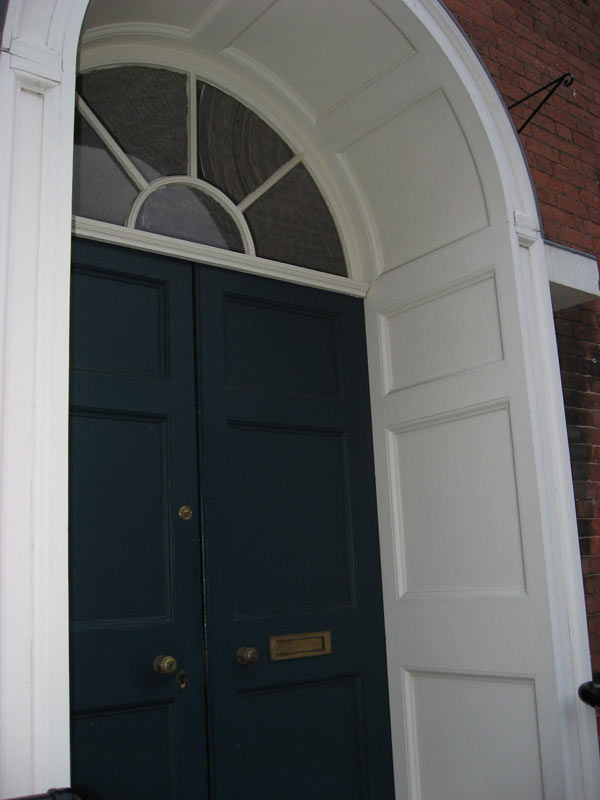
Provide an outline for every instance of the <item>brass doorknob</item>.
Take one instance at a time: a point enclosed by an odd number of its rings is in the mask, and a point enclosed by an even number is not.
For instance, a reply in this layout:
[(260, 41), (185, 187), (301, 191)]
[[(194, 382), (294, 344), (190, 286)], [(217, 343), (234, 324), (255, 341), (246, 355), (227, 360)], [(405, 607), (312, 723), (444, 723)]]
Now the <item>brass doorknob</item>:
[(239, 663), (244, 665), (249, 664), (254, 664), (258, 661), (259, 657), (258, 651), (255, 647), (251, 646), (246, 646), (238, 648), (236, 656)]
[(158, 655), (154, 660), (154, 669), (156, 673), (169, 675), (173, 674), (177, 669), (177, 660), (172, 656)]

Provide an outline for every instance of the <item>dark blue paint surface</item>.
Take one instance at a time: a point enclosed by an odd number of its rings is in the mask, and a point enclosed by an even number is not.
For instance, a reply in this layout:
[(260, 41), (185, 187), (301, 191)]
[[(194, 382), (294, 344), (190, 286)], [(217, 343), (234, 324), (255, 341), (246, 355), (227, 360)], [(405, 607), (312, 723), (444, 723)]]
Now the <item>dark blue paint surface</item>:
[[(391, 748), (363, 310), (362, 301), (331, 293), (88, 242), (75, 242), (73, 268), (71, 474), (72, 736), (73, 780), (93, 786), (111, 800), (310, 798), (393, 798)], [(268, 636), (330, 629), (333, 649), (330, 655), (271, 662), (268, 653)], [(173, 654), (189, 675), (189, 687), (179, 690), (174, 677), (155, 675), (151, 664), (158, 653)], [(261, 657), (256, 665), (239, 665), (235, 653), (243, 644), (256, 646)], [(186, 523), (176, 513), (181, 504), (191, 505), (195, 515)]]
[[(203, 625), (194, 369), (193, 267), (166, 259), (76, 240), (73, 251), (72, 344), (70, 461), (72, 744), (73, 782), (91, 785), (107, 800), (174, 800), (208, 797), (203, 652)], [(173, 655), (190, 677), (186, 690), (178, 688), (175, 676), (157, 675), (152, 666), (158, 654)], [(194, 517), (187, 523), (177, 515), (180, 505), (190, 505)]]
[(2, 42), (2, 38), (5, 21), (8, 8), (8, 4), (9, 0), (0, 0), (0, 43)]
[[(208, 698), (211, 727), (213, 792), (217, 800), (272, 798), (394, 798), (385, 653), (363, 303), (355, 298), (207, 267), (199, 272), (197, 283), (199, 382), (202, 428), (201, 467), (208, 631)], [(269, 661), (268, 636), (331, 630), (332, 654), (275, 662)], [(234, 658), (239, 646), (255, 646), (261, 655), (256, 665), (239, 665)]]

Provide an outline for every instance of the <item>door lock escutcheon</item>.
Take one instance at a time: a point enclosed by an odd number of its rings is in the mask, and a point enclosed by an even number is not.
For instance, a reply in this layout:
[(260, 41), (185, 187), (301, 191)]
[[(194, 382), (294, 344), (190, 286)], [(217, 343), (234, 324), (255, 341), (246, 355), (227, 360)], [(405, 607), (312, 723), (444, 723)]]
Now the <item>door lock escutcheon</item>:
[(179, 689), (184, 690), (188, 687), (189, 683), (189, 674), (185, 671), (180, 671), (177, 676), (176, 680), (177, 686), (178, 684)]
[(187, 505), (182, 505), (178, 511), (178, 516), (183, 520), (188, 522), (191, 518), (193, 513), (191, 508)]

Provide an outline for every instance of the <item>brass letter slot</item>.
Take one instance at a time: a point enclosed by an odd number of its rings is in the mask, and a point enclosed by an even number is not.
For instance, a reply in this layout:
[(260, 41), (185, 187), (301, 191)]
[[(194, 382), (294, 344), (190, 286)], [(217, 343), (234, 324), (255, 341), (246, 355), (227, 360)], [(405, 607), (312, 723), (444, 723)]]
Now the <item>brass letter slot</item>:
[(330, 654), (332, 651), (330, 630), (315, 632), (274, 636), (269, 636), (269, 646), (270, 660), (274, 661), (316, 656)]

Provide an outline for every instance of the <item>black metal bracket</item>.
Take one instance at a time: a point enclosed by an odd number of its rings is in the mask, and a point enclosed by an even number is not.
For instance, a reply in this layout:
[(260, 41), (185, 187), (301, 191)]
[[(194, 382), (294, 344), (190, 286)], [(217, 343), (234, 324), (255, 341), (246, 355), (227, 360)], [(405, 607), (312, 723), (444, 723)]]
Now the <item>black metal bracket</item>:
[(542, 92), (548, 90), (545, 96), (528, 117), (518, 130), (520, 134), (526, 126), (531, 120), (546, 103), (558, 88), (561, 84), (565, 86), (570, 86), (575, 79), (572, 73), (564, 73), (564, 74), (517, 101), (508, 106), (509, 110), (519, 105)]

